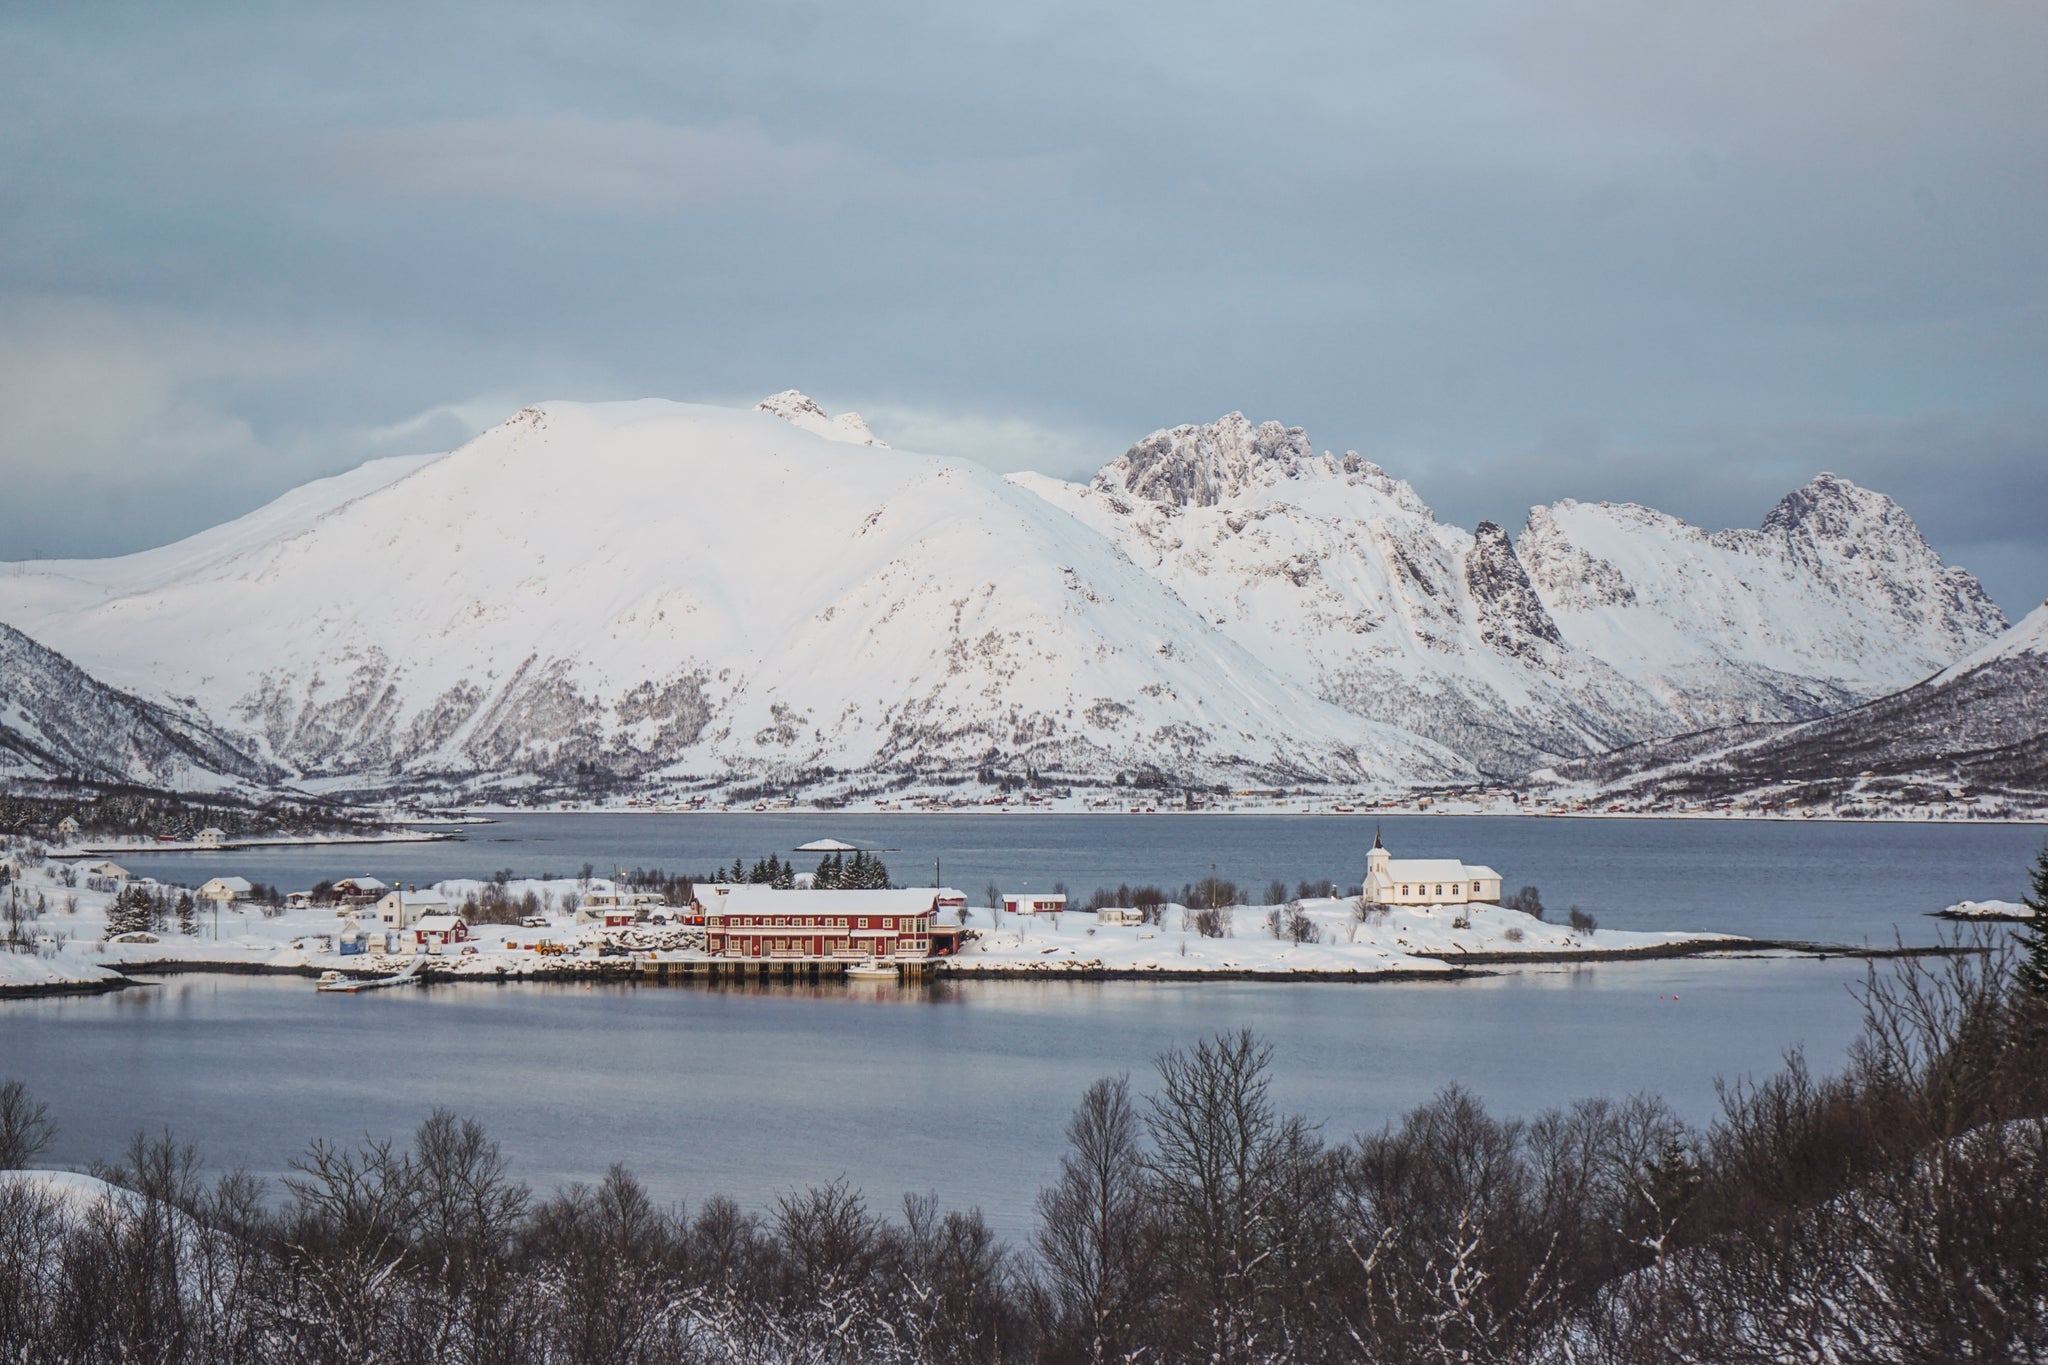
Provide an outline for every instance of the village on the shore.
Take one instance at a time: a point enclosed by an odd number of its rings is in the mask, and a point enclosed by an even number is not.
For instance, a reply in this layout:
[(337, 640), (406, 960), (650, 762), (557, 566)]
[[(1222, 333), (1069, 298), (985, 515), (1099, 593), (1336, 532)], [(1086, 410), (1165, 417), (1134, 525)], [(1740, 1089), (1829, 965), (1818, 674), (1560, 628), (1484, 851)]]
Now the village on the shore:
[[(332, 990), (429, 979), (606, 978), (685, 981), (918, 979), (936, 975), (1018, 975), (1349, 977), (1452, 974), (1463, 964), (1531, 958), (1657, 954), (1739, 942), (1718, 934), (1603, 930), (1575, 906), (1562, 922), (1548, 918), (1532, 887), (1504, 899), (1500, 873), (1451, 858), (1396, 859), (1376, 835), (1352, 887), (1272, 884), (1263, 897), (1214, 880), (1171, 898), (1155, 887), (1099, 892), (1082, 905), (1051, 877), (1015, 890), (989, 886), (977, 905), (960, 888), (891, 886), (879, 857), (837, 840), (822, 840), (699, 880), (636, 881), (631, 875), (462, 878), (410, 885), (363, 875), (287, 892), (222, 873), (179, 887), (135, 876), (109, 856), (67, 856), (64, 846), (4, 863), (9, 953), (0, 953), (0, 991), (124, 985), (128, 973), (218, 969), (316, 974)], [(815, 870), (796, 872), (797, 858), (817, 859)]]

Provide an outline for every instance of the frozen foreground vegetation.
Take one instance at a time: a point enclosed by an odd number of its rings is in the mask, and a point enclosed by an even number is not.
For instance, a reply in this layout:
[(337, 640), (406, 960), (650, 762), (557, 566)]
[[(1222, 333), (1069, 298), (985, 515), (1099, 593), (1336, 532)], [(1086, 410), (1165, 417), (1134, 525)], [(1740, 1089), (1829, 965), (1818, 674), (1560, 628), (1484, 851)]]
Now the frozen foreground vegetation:
[(1865, 988), (1866, 1025), (1843, 1076), (1814, 1078), (1795, 1055), (1776, 1077), (1727, 1090), (1719, 1119), (1693, 1129), (1654, 1097), (1585, 1100), (1520, 1122), (1496, 1118), (1455, 1088), (1378, 1133), (1330, 1136), (1276, 1110), (1269, 1097), (1269, 1051), (1251, 1034), (1224, 1035), (1159, 1056), (1154, 1075), (1097, 1081), (1079, 1100), (1059, 1176), (1039, 1194), (1040, 1227), (1026, 1246), (1000, 1245), (976, 1212), (943, 1212), (917, 1195), (886, 1216), (842, 1183), (791, 1192), (760, 1217), (714, 1195), (691, 1207), (656, 1207), (629, 1171), (543, 1194), (521, 1184), (480, 1127), (438, 1111), (408, 1141), (314, 1142), (275, 1189), (236, 1171), (211, 1177), (173, 1134), (142, 1135), (87, 1178), (26, 1169), (53, 1139), (53, 1118), (15, 1082), (0, 1085), (0, 1360), (262, 1362), (424, 1361), (683, 1362), (1507, 1362), (2022, 1361), (2048, 1354), (2048, 1015), (2042, 977), (2000, 950), (1891, 964)]

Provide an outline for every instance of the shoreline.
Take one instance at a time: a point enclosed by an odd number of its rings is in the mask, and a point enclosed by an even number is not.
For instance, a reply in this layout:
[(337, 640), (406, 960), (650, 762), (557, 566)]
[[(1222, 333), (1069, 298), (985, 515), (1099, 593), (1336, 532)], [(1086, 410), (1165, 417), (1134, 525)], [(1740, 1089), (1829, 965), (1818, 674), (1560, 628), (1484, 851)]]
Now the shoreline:
[[(1897, 946), (1881, 948), (1770, 940), (1706, 940), (1587, 952), (1472, 952), (1418, 951), (1411, 955), (1445, 963), (1445, 969), (1340, 970), (1219, 968), (1214, 970), (1076, 965), (955, 966), (956, 958), (921, 962), (922, 973), (875, 984), (903, 989), (954, 980), (1059, 981), (1251, 981), (1278, 985), (1455, 982), (1499, 975), (1486, 968), (1521, 965), (1579, 965), (1711, 957), (1739, 958), (1788, 957), (1885, 959), (1924, 956), (1950, 956), (1984, 950), (1966, 945)], [(738, 964), (705, 959), (649, 960), (612, 958), (527, 972), (436, 970), (431, 962), (420, 967), (420, 985), (513, 985), (605, 982), (654, 988), (800, 986), (854, 983), (841, 976), (735, 970), (715, 978), (701, 969), (713, 965), (728, 969)], [(370, 979), (390, 974), (389, 965), (341, 969), (304, 964), (163, 959), (120, 963), (110, 979), (0, 987), (0, 1000), (67, 995), (95, 995), (158, 984), (137, 978), (214, 974), (229, 976), (295, 976), (315, 981), (327, 969)]]
[(221, 853), (261, 848), (350, 846), (361, 845), (440, 842), (463, 839), (458, 832), (390, 831), (367, 835), (323, 836), (287, 836), (272, 838), (227, 841), (214, 845), (201, 845), (188, 841), (117, 844), (96, 844), (52, 850), (50, 857), (134, 855), (148, 853)]
[(1166, 816), (1211, 817), (1280, 817), (1385, 818), (1434, 817), (1733, 822), (1813, 823), (1837, 825), (2048, 826), (2048, 812), (2035, 816), (1916, 816), (1889, 814), (1862, 816), (1768, 813), (1642, 811), (1452, 810), (1410, 807), (1377, 809), (1359, 808), (1350, 811), (1249, 809), (1236, 810), (1163, 808), (1151, 811), (1068, 809), (1025, 806), (890, 810), (871, 808), (799, 806), (779, 810), (660, 808), (638, 807), (557, 809), (473, 807), (489, 824), (510, 816), (799, 816), (822, 819), (838, 817), (991, 816), (1069, 816), (1146, 818)]

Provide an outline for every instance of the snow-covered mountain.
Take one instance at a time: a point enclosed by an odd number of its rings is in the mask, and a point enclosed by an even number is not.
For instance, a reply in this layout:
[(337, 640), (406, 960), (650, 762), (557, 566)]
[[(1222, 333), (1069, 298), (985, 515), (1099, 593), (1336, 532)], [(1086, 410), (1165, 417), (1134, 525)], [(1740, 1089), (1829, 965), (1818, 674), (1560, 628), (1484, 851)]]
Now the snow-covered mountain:
[(1148, 436), (1082, 486), (888, 449), (861, 423), (788, 390), (745, 412), (674, 403), (540, 404), (447, 455), (375, 462), (174, 546), (110, 561), (30, 563), (0, 577), (0, 617), (113, 685), (213, 723), (256, 759), (312, 783), (354, 789), (535, 780), (550, 786), (669, 776), (741, 785), (866, 788), (987, 771), (1265, 783), (1434, 784), (1504, 773), (1731, 719), (1793, 720), (1882, 693), (1942, 667), (1991, 638), (2004, 622), (1972, 578), (1943, 564), (1891, 501), (1826, 475), (1786, 499), (1759, 530), (1709, 534), (1644, 508), (1566, 503), (1534, 510), (1521, 536), (1443, 525), (1410, 487), (1356, 454), (1318, 453), (1301, 430), (1230, 417)]
[(1561, 767), (1551, 774), (1566, 793), (1576, 787), (1594, 799), (1659, 804), (1690, 803), (1790, 804), (1796, 808), (1876, 811), (1934, 804), (2001, 814), (2048, 810), (2048, 603), (2009, 631), (1934, 676), (1889, 695), (1809, 722), (1728, 727), (1628, 747)]
[(2003, 629), (2003, 617), (1972, 577), (1944, 565), (1896, 503), (1828, 474), (1786, 497), (1758, 530), (1708, 533), (1644, 507), (1566, 502), (1534, 509), (1516, 542), (1490, 522), (1471, 532), (1441, 523), (1411, 487), (1355, 453), (1318, 453), (1301, 430), (1229, 416), (1148, 436), (1082, 486), (1024, 473), (1011, 478), (1092, 526), (1224, 632), (1318, 695), (1354, 713), (1434, 738), (1490, 772), (1515, 774), (1554, 759), (1726, 721), (1799, 719), (1883, 693), (1938, 668)]
[[(792, 784), (846, 771), (873, 776), (1033, 769), (1112, 778), (1118, 773), (1391, 784), (1454, 779), (1471, 771), (1455, 754), (1386, 725), (1365, 725), (1266, 669), (1086, 528), (978, 466), (896, 452), (769, 414), (650, 402), (532, 407), (448, 456), (366, 474), (298, 507), (256, 513), (263, 535), (236, 531), (103, 566), (35, 565), (0, 582), (0, 614), (124, 686), (187, 699), (295, 774), (356, 786), (539, 773), (553, 780), (658, 772)], [(172, 560), (189, 566), (166, 579), (155, 566)]]
[(0, 624), (0, 757), (0, 778), (30, 782), (58, 780), (205, 791), (258, 790), (279, 775), (212, 730), (203, 720), (104, 686), (63, 657), (9, 627)]

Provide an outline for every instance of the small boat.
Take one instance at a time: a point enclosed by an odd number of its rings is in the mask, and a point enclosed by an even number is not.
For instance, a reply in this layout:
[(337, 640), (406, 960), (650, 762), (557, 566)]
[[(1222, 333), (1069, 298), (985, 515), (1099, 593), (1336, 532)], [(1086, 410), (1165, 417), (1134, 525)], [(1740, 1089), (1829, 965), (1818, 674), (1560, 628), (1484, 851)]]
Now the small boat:
[(336, 970), (324, 971), (316, 982), (316, 990), (322, 992), (353, 993), (401, 985), (417, 984), (423, 980), (417, 973), (424, 957), (416, 957), (398, 973), (382, 977), (353, 977)]
[(845, 974), (848, 979), (895, 979), (898, 974), (894, 964), (870, 959), (851, 964), (845, 970)]

